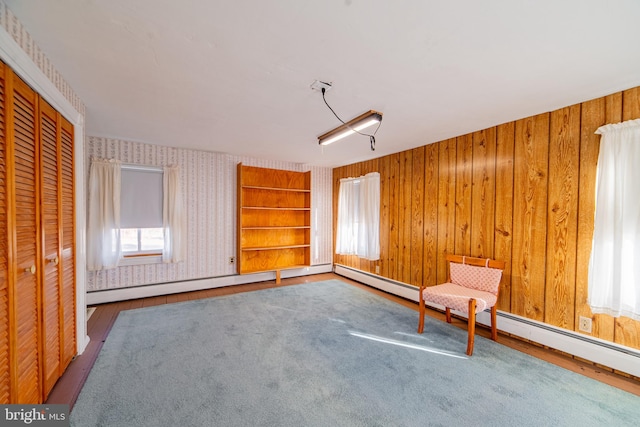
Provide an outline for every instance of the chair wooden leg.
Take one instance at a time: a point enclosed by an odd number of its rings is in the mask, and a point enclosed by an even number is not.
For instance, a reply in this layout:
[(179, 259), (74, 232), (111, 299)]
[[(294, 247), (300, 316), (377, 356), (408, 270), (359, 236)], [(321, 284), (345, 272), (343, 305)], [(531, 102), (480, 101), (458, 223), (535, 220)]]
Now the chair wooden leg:
[(468, 324), (468, 344), (466, 354), (471, 356), (473, 352), (475, 332), (475, 322), (476, 312), (475, 314), (476, 306), (476, 300), (472, 298), (469, 301)]
[(495, 341), (497, 341), (498, 336), (497, 331), (497, 309), (495, 305), (491, 308), (491, 339)]
[(451, 323), (451, 314), (449, 306), (448, 308), (447, 306), (445, 311), (446, 315), (446, 319), (447, 323)]
[(421, 334), (423, 333), (424, 327), (424, 317), (426, 313), (425, 302), (422, 295), (422, 287), (419, 291), (419, 321), (418, 328), (417, 332)]

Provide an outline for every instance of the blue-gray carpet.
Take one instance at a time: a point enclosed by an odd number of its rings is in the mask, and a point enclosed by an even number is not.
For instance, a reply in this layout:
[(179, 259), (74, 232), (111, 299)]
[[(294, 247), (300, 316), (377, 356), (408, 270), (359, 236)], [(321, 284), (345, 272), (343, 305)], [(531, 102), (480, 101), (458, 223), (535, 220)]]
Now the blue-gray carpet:
[(473, 358), (466, 357), (466, 331), (427, 316), (424, 335), (416, 334), (418, 312), (337, 280), (333, 280), (120, 312), (70, 416), (73, 426), (440, 426), (637, 426), (640, 419), (640, 398), (477, 336)]

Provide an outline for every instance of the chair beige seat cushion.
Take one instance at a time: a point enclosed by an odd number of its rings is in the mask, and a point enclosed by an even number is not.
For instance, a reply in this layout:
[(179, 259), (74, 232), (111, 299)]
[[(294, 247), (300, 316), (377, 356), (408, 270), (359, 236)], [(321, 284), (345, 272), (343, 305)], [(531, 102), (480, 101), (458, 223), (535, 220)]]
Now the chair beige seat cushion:
[(464, 313), (469, 312), (469, 301), (472, 297), (476, 299), (476, 314), (495, 305), (497, 301), (497, 296), (493, 293), (461, 286), (453, 283), (445, 283), (437, 286), (426, 287), (423, 291), (423, 299)]

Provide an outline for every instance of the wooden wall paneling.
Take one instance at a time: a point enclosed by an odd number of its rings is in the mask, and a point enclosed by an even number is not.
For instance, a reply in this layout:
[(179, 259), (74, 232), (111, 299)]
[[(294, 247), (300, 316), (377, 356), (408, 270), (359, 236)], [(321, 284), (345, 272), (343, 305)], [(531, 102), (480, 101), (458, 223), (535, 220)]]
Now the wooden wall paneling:
[(8, 68), (0, 61), (0, 404), (10, 403), (11, 392), (9, 317), (9, 303), (10, 299), (9, 278), (9, 239), (8, 216), (8, 202), (7, 197), (8, 190), (7, 171), (10, 166), (7, 163), (7, 147), (6, 116), (7, 107), (6, 80), (5, 76)]
[(384, 277), (389, 277), (389, 261), (390, 229), (390, 185), (389, 180), (390, 156), (384, 156), (378, 161), (381, 181), (381, 197), (380, 201), (381, 205), (380, 220), (380, 260), (379, 264), (380, 268), (379, 274)]
[(515, 130), (515, 122), (510, 122), (498, 126), (496, 130), (496, 147), (495, 190), (496, 199), (495, 210), (494, 253), (494, 258), (505, 262), (497, 306), (501, 310), (509, 312), (511, 308), (511, 280), (513, 225), (513, 174)]
[(437, 266), (436, 283), (442, 283), (446, 282), (448, 275), (448, 266), (445, 258), (447, 254), (453, 254), (455, 251), (455, 245), (456, 225), (455, 221), (456, 215), (456, 154), (456, 139), (452, 138), (438, 143), (439, 148), (438, 165), (438, 212), (437, 216), (438, 220), (437, 235)]
[(472, 134), (473, 153), (471, 197), (472, 210), (470, 235), (471, 241), (471, 255), (476, 257), (494, 258), (495, 209), (496, 199), (495, 193), (496, 177), (496, 128), (492, 127)]
[(640, 346), (640, 322), (627, 317), (620, 317), (618, 318), (614, 318), (615, 327), (614, 338), (614, 342), (619, 344), (638, 349)]
[(400, 197), (398, 210), (399, 214), (399, 242), (398, 265), (398, 274), (396, 280), (406, 283), (411, 283), (411, 240), (412, 234), (411, 230), (412, 220), (412, 180), (413, 176), (412, 167), (412, 150), (407, 150), (400, 153), (399, 185)]
[(439, 143), (425, 145), (424, 178), (424, 212), (423, 227), (424, 231), (423, 242), (423, 283), (427, 286), (432, 286), (437, 284), (437, 268), (438, 214), (438, 171)]
[(37, 261), (40, 257), (39, 234), (38, 228), (40, 211), (37, 201), (39, 173), (36, 166), (39, 153), (36, 141), (38, 133), (38, 119), (37, 94), (14, 74), (13, 85), (13, 105), (14, 113), (13, 152), (15, 161), (14, 184), (16, 210), (15, 215), (15, 227), (16, 257), (14, 264), (16, 290), (12, 309), (15, 313), (16, 339), (13, 364), (16, 368), (15, 384), (17, 388), (16, 393), (12, 393), (14, 402), (21, 403), (41, 402), (42, 397), (42, 387), (40, 326), (41, 322), (39, 307), (42, 302), (39, 287), (41, 273)]
[(41, 213), (42, 246), (43, 252), (38, 268), (43, 272), (42, 291), (42, 339), (43, 349), (42, 356), (44, 383), (44, 400), (60, 375), (60, 342), (61, 338), (60, 329), (61, 299), (59, 270), (60, 250), (59, 171), (59, 153), (60, 123), (57, 112), (47, 103), (40, 99), (40, 181), (41, 195), (40, 199)]
[(400, 236), (400, 213), (399, 206), (401, 198), (400, 179), (400, 153), (389, 155), (389, 229), (388, 264), (388, 278), (398, 280), (399, 274)]
[(588, 275), (594, 223), (596, 174), (600, 140), (600, 136), (595, 134), (596, 129), (605, 124), (605, 98), (600, 98), (582, 103), (581, 116), (580, 161), (578, 199), (578, 222), (576, 260), (576, 286), (574, 330), (578, 332), (579, 316), (587, 317), (592, 319), (592, 331), (591, 335), (606, 340), (613, 341), (614, 331), (614, 324), (612, 316), (593, 315), (587, 303), (588, 293)]
[[(632, 120), (640, 118), (640, 87), (634, 87), (636, 88), (629, 89), (622, 92), (622, 121)], [(616, 123), (615, 121), (610, 123)]]
[(623, 111), (623, 92), (618, 92), (605, 97), (604, 96), (605, 108), (605, 120), (604, 124), (609, 124), (618, 123), (622, 121)]
[(512, 313), (540, 321), (544, 320), (546, 228), (549, 134), (549, 114), (547, 113), (516, 121), (514, 153), (514, 188), (513, 223), (514, 235), (513, 240), (511, 309)]
[[(640, 322), (627, 317), (620, 317), (615, 319), (615, 329), (614, 342), (636, 348), (640, 348)], [(623, 91), (622, 96), (622, 121), (632, 120), (640, 118), (640, 87), (635, 88)]]
[(424, 236), (424, 189), (425, 167), (425, 146), (412, 149), (412, 162), (411, 217), (411, 274), (410, 283), (415, 286), (421, 286), (423, 282)]
[(75, 246), (76, 236), (75, 225), (76, 221), (75, 212), (75, 190), (73, 145), (74, 137), (74, 127), (69, 121), (58, 115), (61, 125), (59, 153), (60, 166), (59, 207), (61, 214), (60, 260), (61, 306), (62, 312), (61, 317), (63, 326), (61, 332), (61, 373), (66, 368), (76, 354), (76, 285)]
[[(593, 320), (592, 336), (640, 349), (640, 323), (627, 318), (616, 319), (606, 315), (592, 315), (587, 303), (589, 253), (590, 255), (595, 197), (595, 177), (600, 137), (593, 133), (602, 124), (615, 123), (640, 117), (640, 87), (549, 113), (545, 113), (459, 137), (424, 146), (424, 175), (417, 176), (421, 155), (411, 149), (412, 171), (410, 180), (405, 174), (406, 151), (377, 159), (381, 176), (381, 248), (380, 275), (406, 282), (398, 262), (406, 257), (402, 245), (409, 244), (412, 266), (422, 250), (422, 283), (434, 285), (447, 279), (447, 269), (443, 256), (468, 248), (476, 255), (490, 254), (493, 244), (493, 257), (506, 262), (498, 305), (500, 310), (574, 330), (579, 316), (590, 316)], [(411, 240), (406, 243), (406, 201), (411, 199)], [(491, 216), (490, 193), (492, 178), (495, 182), (493, 226)], [(421, 222), (415, 217), (422, 203), (422, 243), (416, 234)], [(417, 285), (418, 270), (412, 269), (409, 281)], [(368, 169), (368, 162), (350, 166)], [(407, 181), (411, 184), (410, 196), (405, 195)], [(495, 136), (495, 155), (491, 154), (491, 144)], [(420, 197), (416, 193), (421, 186), (425, 189)], [(495, 171), (491, 178), (492, 163)]]
[(455, 253), (461, 255), (469, 255), (471, 251), (471, 225), (472, 205), (471, 207), (473, 147), (472, 133), (457, 137), (457, 155), (455, 184), (456, 182), (455, 203)]
[(547, 256), (544, 319), (545, 323), (573, 330), (575, 317), (576, 261), (579, 175), (580, 122), (581, 116), (580, 104), (550, 112), (548, 192), (547, 217)]

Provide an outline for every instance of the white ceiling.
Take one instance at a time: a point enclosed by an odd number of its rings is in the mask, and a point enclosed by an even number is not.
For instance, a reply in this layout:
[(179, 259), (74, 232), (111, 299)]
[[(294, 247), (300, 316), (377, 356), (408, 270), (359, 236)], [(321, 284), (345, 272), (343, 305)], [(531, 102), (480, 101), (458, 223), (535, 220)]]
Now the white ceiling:
[[(509, 0), (252, 0), (4, 0), (87, 106), (86, 134), (323, 166), (337, 166), (378, 157), (576, 103), (640, 85), (640, 1), (562, 0), (515, 1)], [(317, 136), (340, 124), (309, 85), (317, 79), (334, 83), (326, 99), (345, 121), (373, 108), (384, 113), (375, 152), (370, 151), (368, 138), (356, 135), (323, 148), (318, 145)]]

